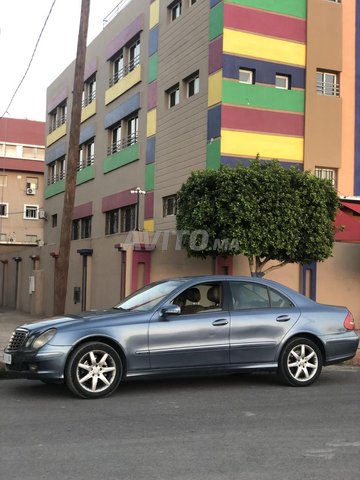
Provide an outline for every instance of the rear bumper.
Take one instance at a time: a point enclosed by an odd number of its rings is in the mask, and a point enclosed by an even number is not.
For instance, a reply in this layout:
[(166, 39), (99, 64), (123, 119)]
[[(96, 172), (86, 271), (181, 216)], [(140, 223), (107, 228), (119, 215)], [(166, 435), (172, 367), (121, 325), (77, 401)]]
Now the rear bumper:
[(327, 338), (325, 342), (326, 348), (326, 356), (325, 365), (329, 365), (343, 362), (344, 361), (352, 359), (356, 354), (359, 344), (359, 339), (358, 335), (354, 332), (348, 332), (350, 333), (346, 336)]

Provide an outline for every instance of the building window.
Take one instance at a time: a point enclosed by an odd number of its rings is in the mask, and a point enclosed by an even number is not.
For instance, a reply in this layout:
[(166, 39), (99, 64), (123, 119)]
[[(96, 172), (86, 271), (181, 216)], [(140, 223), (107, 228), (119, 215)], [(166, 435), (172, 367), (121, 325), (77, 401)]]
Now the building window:
[(58, 227), (57, 226), (58, 222), (58, 218), (57, 214), (53, 214), (51, 217), (52, 224), (52, 228)]
[(137, 66), (140, 64), (140, 38), (139, 36), (129, 45), (128, 50), (128, 70), (131, 71)]
[(110, 144), (108, 148), (108, 155), (111, 155), (120, 151), (123, 149), (135, 144), (138, 142), (138, 113), (137, 113), (123, 120), (118, 124), (112, 127), (109, 131), (109, 138)]
[(127, 120), (127, 146), (129, 146), (137, 143), (138, 133), (138, 115), (135, 115)]
[(169, 108), (171, 108), (179, 104), (180, 98), (180, 93), (179, 84), (177, 84), (177, 85), (168, 90), (167, 94), (168, 96), (168, 104)]
[(334, 187), (336, 187), (337, 183), (337, 171), (336, 169), (317, 167), (315, 167), (315, 176), (322, 179), (329, 180)]
[(316, 82), (316, 89), (317, 93), (321, 95), (332, 96), (339, 96), (340, 92), (339, 77), (339, 73), (334, 72), (317, 71)]
[(126, 232), (131, 231), (135, 229), (136, 211), (136, 206), (134, 205), (130, 205), (120, 209), (121, 219), (121, 232)]
[(284, 89), (289, 90), (291, 87), (290, 76), (286, 75), (276, 74), (275, 81), (275, 87), (279, 89)]
[(115, 234), (121, 232), (126, 232), (131, 231), (135, 229), (136, 211), (136, 206), (135, 204), (116, 209), (106, 212), (106, 220), (105, 231), (106, 235)]
[(124, 47), (115, 55), (111, 61), (111, 76), (109, 82), (110, 87), (114, 85), (139, 65), (140, 65), (140, 55), (141, 47), (140, 34), (138, 34)]
[(33, 219), (38, 219), (38, 215), (39, 207), (36, 205), (25, 205), (24, 208), (24, 219), (30, 219), (35, 220)]
[(96, 77), (95, 75), (85, 82), (84, 87), (82, 105), (83, 108), (92, 103), (96, 98)]
[(94, 161), (95, 153), (95, 149), (94, 138), (92, 138), (92, 139), (88, 141), (80, 146), (79, 158), (78, 167), (78, 171), (80, 171), (84, 169), (89, 166), (93, 165)]
[(168, 7), (170, 11), (170, 15), (171, 21), (173, 21), (177, 19), (181, 15), (182, 11), (182, 1), (177, 1), (173, 3)]
[(92, 218), (90, 215), (89, 217), (85, 217), (80, 219), (73, 220), (72, 225), (72, 240), (84, 239), (92, 237), (91, 236), (91, 222)]
[(63, 157), (53, 162), (48, 165), (48, 182), (47, 180), (48, 185), (53, 184), (65, 178), (65, 167), (66, 169), (65, 157)]
[(117, 209), (106, 212), (106, 221), (105, 234), (108, 235), (115, 234), (119, 232), (119, 209)]
[(37, 235), (27, 235), (26, 233), (25, 237), (25, 241), (26, 243), (30, 243), (34, 244), (37, 243), (38, 238)]
[(177, 211), (177, 195), (170, 195), (172, 196), (167, 196), (163, 198), (163, 217), (172, 216), (176, 215)]
[(197, 1), (198, 0), (190, 0), (190, 6), (193, 6)]
[(9, 207), (8, 203), (0, 203), (0, 217), (8, 217), (9, 211)]
[(186, 79), (187, 87), (187, 97), (189, 98), (199, 93), (200, 85), (199, 73), (197, 71), (197, 73), (193, 75), (187, 80)]
[(53, 110), (49, 115), (49, 133), (50, 133), (62, 125), (66, 122), (67, 114), (67, 106), (66, 101), (65, 101)]
[(38, 178), (36, 177), (27, 177), (26, 180), (26, 194), (29, 195), (33, 195), (37, 193), (38, 187)]
[(110, 87), (117, 83), (117, 82), (123, 78), (124, 74), (124, 56), (123, 49), (122, 49), (113, 60), (111, 63), (112, 71), (112, 76), (110, 79), (109, 85)]
[(254, 84), (255, 82), (255, 72), (254, 70), (244, 69), (239, 69), (239, 81), (240, 83), (249, 84)]
[(0, 175), (0, 187), (6, 187), (7, 185), (7, 175)]

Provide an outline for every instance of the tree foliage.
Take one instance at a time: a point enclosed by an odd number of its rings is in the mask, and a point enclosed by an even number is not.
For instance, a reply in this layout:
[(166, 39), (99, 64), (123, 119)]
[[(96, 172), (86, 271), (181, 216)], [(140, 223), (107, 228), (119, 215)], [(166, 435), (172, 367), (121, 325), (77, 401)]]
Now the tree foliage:
[[(334, 231), (333, 224), (339, 204), (336, 192), (329, 181), (317, 178), (308, 172), (302, 172), (294, 167), (285, 170), (277, 160), (267, 162), (253, 160), (248, 168), (238, 164), (236, 168), (222, 167), (218, 170), (194, 171), (178, 192), (177, 230), (182, 232), (182, 244), (190, 256), (200, 257), (243, 254), (248, 258), (251, 272), (260, 276), (287, 263), (299, 263), (304, 264), (314, 261), (322, 261), (331, 256), (334, 240)], [(277, 264), (267, 265), (271, 261), (277, 261)]]

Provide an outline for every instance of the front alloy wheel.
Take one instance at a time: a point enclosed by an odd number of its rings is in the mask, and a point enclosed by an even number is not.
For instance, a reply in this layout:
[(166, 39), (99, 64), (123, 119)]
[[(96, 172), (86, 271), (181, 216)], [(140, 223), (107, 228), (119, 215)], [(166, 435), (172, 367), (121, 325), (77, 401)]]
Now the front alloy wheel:
[(320, 375), (322, 367), (322, 360), (321, 353), (317, 345), (313, 342), (305, 338), (296, 338), (288, 343), (281, 354), (279, 365), (279, 372), (280, 376), (285, 383), (294, 386), (307, 386), (313, 383)]
[(108, 396), (116, 389), (120, 382), (122, 374), (122, 365), (121, 360), (117, 352), (111, 347), (105, 343), (98, 342), (94, 343), (87, 343), (75, 349), (70, 357), (66, 368), (65, 377), (66, 383), (69, 389), (76, 395), (83, 398), (98, 398)]

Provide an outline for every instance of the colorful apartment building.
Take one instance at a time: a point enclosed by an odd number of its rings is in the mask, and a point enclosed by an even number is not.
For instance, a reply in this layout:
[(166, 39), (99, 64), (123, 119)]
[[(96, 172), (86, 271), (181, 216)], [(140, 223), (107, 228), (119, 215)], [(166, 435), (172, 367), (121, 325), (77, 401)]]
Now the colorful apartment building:
[[(358, 56), (360, 11), (353, 0), (132, 0), (119, 3), (119, 12), (87, 48), (76, 197), (74, 213), (67, 310), (76, 312), (82, 309), (107, 307), (146, 282), (176, 275), (212, 273), (212, 262), (188, 259), (175, 234), (177, 192), (192, 170), (247, 163), (258, 155), (264, 160), (276, 158), (286, 167), (293, 165), (332, 180), (341, 196), (351, 196), (356, 204), (360, 189), (359, 94)], [(42, 291), (44, 312), (51, 315), (53, 302), (53, 271), (58, 251), (64, 191), (74, 70), (74, 61), (49, 87), (47, 93), (47, 114), (45, 210), (48, 219), (45, 225), (45, 242), (38, 267), (44, 272)], [(277, 271), (271, 277), (324, 302), (347, 304), (360, 318), (360, 304), (355, 293), (360, 287), (360, 245), (337, 242), (333, 258), (322, 264), (303, 267), (293, 265)], [(217, 260), (216, 271), (248, 275), (247, 261), (241, 257)]]

